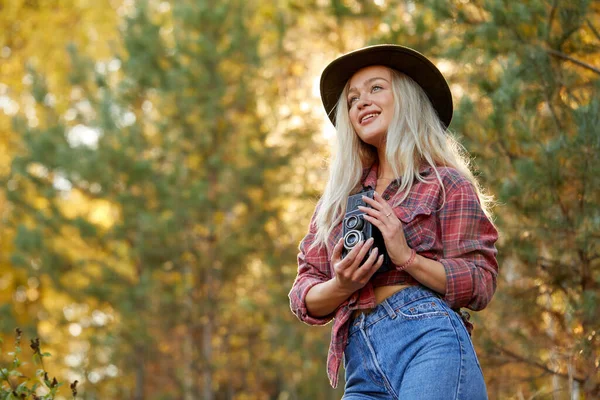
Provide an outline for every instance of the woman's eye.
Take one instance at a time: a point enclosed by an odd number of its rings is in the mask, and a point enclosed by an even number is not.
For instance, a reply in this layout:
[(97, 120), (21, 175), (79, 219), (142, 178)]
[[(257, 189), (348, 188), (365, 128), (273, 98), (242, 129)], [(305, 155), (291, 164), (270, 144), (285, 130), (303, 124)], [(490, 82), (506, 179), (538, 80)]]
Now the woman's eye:
[(382, 86), (378, 85), (374, 85), (372, 88), (372, 91), (377, 91), (382, 89)]
[(350, 98), (349, 97), (348, 104), (351, 105), (360, 98), (356, 97), (358, 96), (354, 96)]

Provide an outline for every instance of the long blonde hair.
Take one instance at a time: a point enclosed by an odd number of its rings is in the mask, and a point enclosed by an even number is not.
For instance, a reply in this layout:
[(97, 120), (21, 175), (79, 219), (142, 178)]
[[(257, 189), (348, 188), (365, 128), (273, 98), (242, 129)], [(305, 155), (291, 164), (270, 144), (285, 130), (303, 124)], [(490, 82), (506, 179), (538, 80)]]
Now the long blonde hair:
[[(432, 166), (436, 178), (443, 190), (442, 178), (436, 168), (441, 166), (454, 168), (472, 183), (485, 213), (489, 216), (489, 208), (492, 198), (484, 193), (469, 168), (469, 157), (466, 151), (443, 125), (423, 89), (411, 78), (391, 68), (392, 78), (392, 90), (394, 98), (394, 114), (386, 136), (386, 157), (391, 166), (394, 176), (402, 178), (397, 193), (403, 196), (398, 196), (395, 205), (402, 203), (408, 195), (415, 179), (424, 182), (433, 182), (420, 176), (419, 171), (423, 164)], [(348, 81), (337, 103), (336, 110), (336, 123), (337, 143), (328, 180), (316, 213), (316, 234), (312, 247), (327, 245), (327, 239), (336, 225), (340, 223), (344, 215), (348, 196), (360, 190), (363, 170), (377, 160), (377, 151), (374, 147), (363, 142), (355, 132), (350, 121), (347, 100), (349, 85)]]

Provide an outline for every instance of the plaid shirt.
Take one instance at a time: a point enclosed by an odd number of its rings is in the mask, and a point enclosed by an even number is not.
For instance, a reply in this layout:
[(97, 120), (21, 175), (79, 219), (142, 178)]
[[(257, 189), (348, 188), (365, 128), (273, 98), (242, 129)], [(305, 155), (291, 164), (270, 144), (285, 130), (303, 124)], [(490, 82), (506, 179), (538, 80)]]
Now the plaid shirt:
[[(457, 310), (464, 307), (474, 310), (481, 310), (489, 303), (495, 291), (498, 268), (495, 244), (498, 234), (495, 228), (482, 211), (477, 195), (469, 181), (452, 168), (437, 167), (445, 189), (445, 194), (436, 178), (425, 183), (416, 180), (407, 198), (399, 205), (394, 207), (395, 215), (401, 220), (408, 245), (420, 255), (441, 262), (446, 271), (447, 283), (444, 299), (451, 308)], [(313, 286), (331, 279), (335, 275), (330, 261), (332, 249), (343, 233), (341, 223), (334, 229), (328, 239), (328, 246), (308, 250), (315, 237), (315, 215), (313, 215), (308, 232), (300, 244), (298, 258), (298, 273), (289, 295), (291, 309), (300, 320), (311, 325), (325, 325), (335, 318), (327, 360), (327, 372), (332, 388), (337, 386), (339, 368), (347, 341), (351, 315), (354, 310), (376, 307), (374, 287), (397, 284), (420, 284), (405, 271), (398, 272), (395, 265), (379, 270), (364, 287), (353, 294), (330, 315), (322, 317), (315, 317), (308, 314), (305, 302), (306, 295)], [(362, 185), (376, 188), (378, 164), (363, 170)], [(394, 202), (399, 182), (394, 180), (381, 195), (391, 206)], [(431, 166), (420, 170), (421, 175), (435, 178)], [(467, 319), (463, 318), (469, 330), (473, 327)]]

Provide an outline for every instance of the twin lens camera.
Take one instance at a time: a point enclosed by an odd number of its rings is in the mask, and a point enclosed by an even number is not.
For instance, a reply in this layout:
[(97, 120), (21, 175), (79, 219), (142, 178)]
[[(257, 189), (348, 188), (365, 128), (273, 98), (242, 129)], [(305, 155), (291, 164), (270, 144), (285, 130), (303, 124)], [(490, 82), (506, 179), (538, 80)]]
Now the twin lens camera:
[[(373, 199), (374, 190), (369, 189), (350, 196), (347, 201), (346, 213), (343, 219), (343, 240), (342, 259), (357, 245), (362, 241), (365, 241), (372, 237), (375, 240), (371, 249), (377, 247), (379, 254), (384, 254), (384, 261), (382, 267), (389, 265), (389, 257), (386, 250), (383, 238), (379, 229), (364, 219), (364, 213), (358, 209), (359, 206), (370, 207), (362, 199), (362, 195)], [(367, 253), (361, 264), (365, 262), (370, 253)]]

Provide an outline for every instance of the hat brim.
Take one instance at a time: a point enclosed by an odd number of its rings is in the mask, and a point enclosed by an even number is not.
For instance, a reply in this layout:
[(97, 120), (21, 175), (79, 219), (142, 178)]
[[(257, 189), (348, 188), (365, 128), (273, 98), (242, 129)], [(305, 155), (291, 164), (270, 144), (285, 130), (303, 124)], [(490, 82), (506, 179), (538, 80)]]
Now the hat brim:
[(453, 107), (451, 91), (445, 79), (437, 67), (421, 53), (407, 47), (396, 45), (374, 45), (350, 52), (332, 61), (324, 70), (321, 76), (320, 85), (321, 98), (327, 114), (331, 121), (335, 126), (335, 108), (346, 83), (357, 71), (367, 66), (380, 65), (392, 68), (410, 77), (421, 86), (427, 95), (443, 124), (448, 127), (452, 119)]

